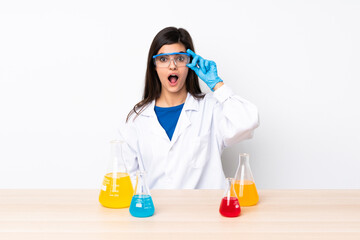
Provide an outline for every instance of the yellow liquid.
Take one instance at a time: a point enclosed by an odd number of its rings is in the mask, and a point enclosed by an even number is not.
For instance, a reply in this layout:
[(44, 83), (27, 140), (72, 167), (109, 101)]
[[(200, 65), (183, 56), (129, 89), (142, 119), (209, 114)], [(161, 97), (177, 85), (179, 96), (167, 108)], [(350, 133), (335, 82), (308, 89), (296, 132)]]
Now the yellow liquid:
[(244, 179), (243, 184), (240, 184), (240, 180), (236, 180), (238, 181), (235, 181), (234, 187), (239, 200), (240, 206), (251, 206), (257, 204), (257, 203), (259, 200), (259, 198), (255, 184), (253, 181), (245, 180)]
[(131, 202), (134, 191), (130, 178), (130, 176), (126, 173), (117, 172), (119, 173), (107, 173), (104, 177), (102, 188), (100, 192), (99, 199), (100, 202), (103, 206), (111, 208), (122, 208), (129, 207)]

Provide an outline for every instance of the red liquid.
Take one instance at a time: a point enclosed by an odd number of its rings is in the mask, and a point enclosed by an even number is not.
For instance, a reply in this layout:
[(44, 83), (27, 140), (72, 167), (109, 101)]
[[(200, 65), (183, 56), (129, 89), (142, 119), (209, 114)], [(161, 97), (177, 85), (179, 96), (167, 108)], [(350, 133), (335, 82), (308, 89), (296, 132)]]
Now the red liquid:
[(240, 215), (241, 211), (240, 205), (238, 199), (235, 197), (230, 197), (230, 200), (228, 197), (224, 197), (222, 200), (219, 211), (221, 215), (225, 216), (226, 217), (236, 217)]

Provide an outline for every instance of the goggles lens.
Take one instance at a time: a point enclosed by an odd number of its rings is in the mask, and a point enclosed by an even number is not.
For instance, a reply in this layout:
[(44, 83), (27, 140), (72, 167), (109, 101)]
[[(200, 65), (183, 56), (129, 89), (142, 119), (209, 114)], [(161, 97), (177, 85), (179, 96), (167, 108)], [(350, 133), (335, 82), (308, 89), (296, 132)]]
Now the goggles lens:
[(157, 67), (169, 67), (172, 60), (174, 61), (174, 64), (178, 67), (182, 67), (187, 65), (190, 61), (190, 55), (187, 53), (183, 53), (178, 52), (174, 53), (166, 53), (153, 56), (154, 62)]

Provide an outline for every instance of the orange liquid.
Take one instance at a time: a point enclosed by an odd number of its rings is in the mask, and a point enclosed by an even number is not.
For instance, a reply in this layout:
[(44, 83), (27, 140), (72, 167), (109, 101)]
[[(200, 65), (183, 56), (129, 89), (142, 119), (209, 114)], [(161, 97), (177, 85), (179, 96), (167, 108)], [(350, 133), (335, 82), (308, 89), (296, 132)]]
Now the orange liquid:
[(238, 197), (239, 202), (241, 207), (244, 206), (251, 206), (257, 204), (257, 203), (259, 200), (259, 198), (255, 184), (253, 181), (245, 180), (242, 183), (244, 184), (239, 184), (241, 183), (240, 180), (236, 180), (234, 186), (236, 193)]
[(103, 206), (111, 208), (122, 208), (129, 207), (131, 202), (132, 198), (134, 192), (130, 177), (127, 173), (123, 173), (117, 172), (119, 173), (107, 173), (104, 177), (102, 188), (100, 192), (99, 199), (100, 202)]

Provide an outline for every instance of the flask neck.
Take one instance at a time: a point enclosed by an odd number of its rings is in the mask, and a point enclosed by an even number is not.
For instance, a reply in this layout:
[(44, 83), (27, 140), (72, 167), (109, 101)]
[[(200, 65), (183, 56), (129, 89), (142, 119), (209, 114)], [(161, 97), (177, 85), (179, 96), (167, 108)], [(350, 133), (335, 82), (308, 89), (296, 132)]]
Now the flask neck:
[(240, 180), (241, 182), (248, 181), (252, 182), (254, 181), (250, 167), (249, 160), (249, 154), (245, 153), (243, 153), (239, 155), (239, 161), (237, 170), (235, 176), (235, 181), (239, 181)]
[(150, 195), (150, 192), (147, 186), (145, 176), (146, 178), (146, 172), (142, 171), (138, 171), (136, 177), (135, 194), (136, 195)]
[(226, 189), (224, 193), (224, 197), (226, 197), (230, 199), (232, 197), (237, 197), (237, 194), (236, 194), (234, 186), (235, 180), (234, 178), (226, 178)]
[(123, 153), (123, 143), (122, 141), (114, 140), (110, 142), (111, 150), (111, 155), (107, 171), (110, 172), (118, 172), (127, 173), (127, 171), (124, 160)]
[(241, 154), (239, 156), (239, 166), (242, 165), (249, 165), (249, 154), (245, 153)]

